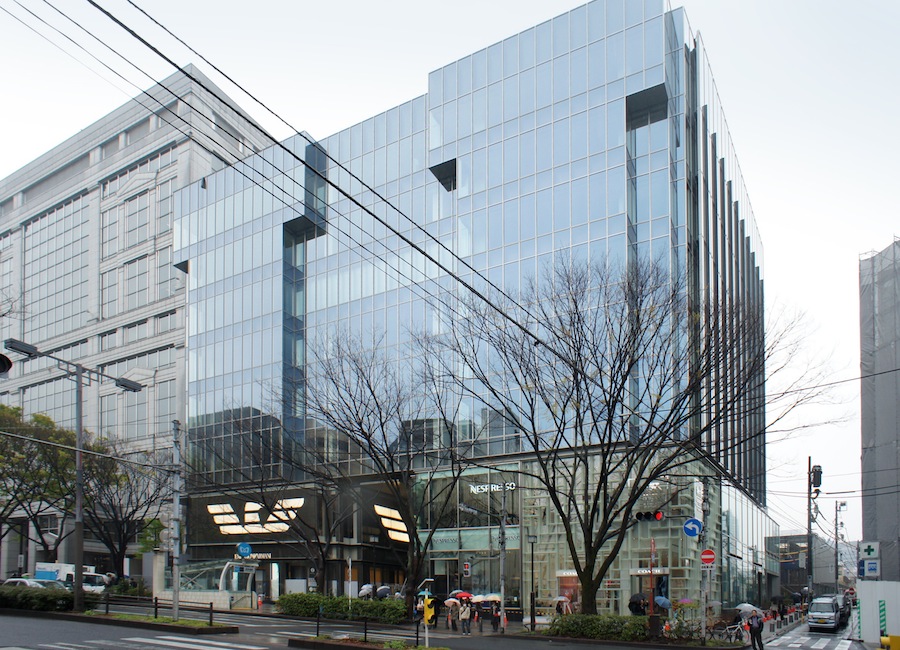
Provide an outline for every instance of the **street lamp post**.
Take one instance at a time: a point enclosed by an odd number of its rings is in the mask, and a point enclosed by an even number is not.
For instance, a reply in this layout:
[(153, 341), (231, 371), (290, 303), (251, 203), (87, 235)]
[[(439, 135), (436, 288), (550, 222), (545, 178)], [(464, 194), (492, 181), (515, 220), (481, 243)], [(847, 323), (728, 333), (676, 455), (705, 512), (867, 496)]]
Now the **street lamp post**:
[(74, 583), (73, 588), (74, 594), (73, 611), (80, 612), (84, 610), (83, 574), (84, 546), (84, 480), (82, 451), (83, 447), (83, 390), (84, 376), (95, 380), (108, 379), (113, 380), (118, 387), (130, 392), (138, 392), (143, 388), (142, 384), (123, 378), (117, 378), (93, 369), (88, 369), (80, 364), (59, 358), (51, 354), (39, 351), (36, 346), (14, 339), (7, 339), (4, 344), (6, 349), (23, 355), (29, 358), (44, 357), (52, 359), (57, 362), (57, 366), (69, 376), (74, 376), (76, 384), (75, 409), (76, 431), (75, 466), (75, 519), (73, 535)]
[(531, 589), (530, 593), (531, 607), (531, 631), (534, 632), (536, 628), (536, 600), (535, 579), (534, 558), (535, 560), (534, 550), (534, 546), (537, 541), (537, 535), (528, 534), (527, 540), (531, 548)]

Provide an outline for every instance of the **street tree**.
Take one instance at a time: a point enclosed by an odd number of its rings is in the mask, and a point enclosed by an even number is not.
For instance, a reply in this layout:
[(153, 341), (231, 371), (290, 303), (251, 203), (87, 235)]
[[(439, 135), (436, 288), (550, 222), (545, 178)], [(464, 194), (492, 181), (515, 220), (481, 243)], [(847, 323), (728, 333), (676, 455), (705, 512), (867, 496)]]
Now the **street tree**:
[(44, 561), (56, 561), (59, 547), (70, 532), (66, 523), (71, 515), (74, 504), (74, 452), (75, 434), (71, 431), (57, 427), (51, 419), (43, 415), (33, 415), (27, 422), (22, 416), (20, 408), (0, 406), (0, 423), (7, 434), (4, 438), (5, 452), (2, 473), (3, 495), (0, 499), (5, 522), (10, 528), (39, 547)]
[(157, 522), (166, 501), (171, 495), (171, 457), (155, 451), (130, 452), (119, 441), (102, 439), (88, 443), (84, 463), (84, 526), (108, 549), (115, 573), (121, 577), (125, 575), (124, 565), (128, 547)]
[(456, 425), (460, 400), (436, 381), (436, 374), (385, 344), (383, 336), (364, 341), (345, 332), (331, 332), (328, 340), (312, 346), (305, 384), (307, 431), (304, 468), (325, 471), (351, 483), (366, 478), (378, 503), (382, 523), (388, 522), (387, 534), (402, 557), (405, 582), (401, 590), (411, 608), (416, 592), (415, 588), (425, 575), (428, 550), (435, 531), (426, 522), (444, 519), (457, 508), (456, 491), (461, 475), (468, 466), (465, 442), (458, 440)]
[[(700, 305), (689, 293), (682, 278), (673, 277), (667, 268), (651, 262), (636, 262), (620, 271), (603, 264), (564, 262), (546, 270), (516, 295), (490, 294), (490, 303), (475, 297), (465, 299), (438, 335), (419, 337), (418, 344), (426, 366), (437, 369), (441, 382), (481, 407), (495, 413), (520, 435), (526, 456), (523, 480), (545, 494), (565, 535), (569, 558), (580, 582), (582, 612), (596, 613), (596, 594), (652, 490), (686, 464), (705, 461), (759, 488), (768, 407), (770, 422), (815, 399), (821, 391), (804, 390), (767, 397), (765, 379), (783, 368), (778, 352), (793, 344), (798, 330), (794, 320), (766, 332), (761, 302), (739, 302), (730, 297)], [(745, 476), (728, 459), (740, 455), (758, 459)]]

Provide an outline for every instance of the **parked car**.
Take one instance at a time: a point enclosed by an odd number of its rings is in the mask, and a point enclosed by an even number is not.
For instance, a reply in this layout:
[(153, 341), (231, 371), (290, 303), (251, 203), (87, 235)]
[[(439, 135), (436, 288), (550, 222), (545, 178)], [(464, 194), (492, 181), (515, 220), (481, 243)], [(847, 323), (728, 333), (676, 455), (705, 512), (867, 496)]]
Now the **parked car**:
[(836, 596), (826, 596), (816, 598), (810, 603), (807, 615), (807, 622), (810, 629), (819, 628), (829, 629), (835, 631), (839, 628), (843, 621), (841, 607)]
[(72, 589), (63, 582), (58, 580), (42, 579), (33, 579), (34, 582), (39, 583), (42, 587), (50, 589), (58, 589), (67, 590), (71, 591)]
[(3, 582), (3, 586), (23, 587), (32, 588), (46, 588), (45, 584), (41, 584), (42, 581), (37, 579), (17, 577), (18, 578), (10, 578)]

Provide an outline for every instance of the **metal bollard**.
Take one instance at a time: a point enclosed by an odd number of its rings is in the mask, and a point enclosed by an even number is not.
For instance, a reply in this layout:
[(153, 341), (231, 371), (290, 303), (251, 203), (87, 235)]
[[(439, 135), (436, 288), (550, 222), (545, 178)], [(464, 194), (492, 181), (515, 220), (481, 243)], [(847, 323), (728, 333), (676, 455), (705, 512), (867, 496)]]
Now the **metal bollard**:
[(213, 626), (213, 615), (214, 617), (213, 610), (213, 602), (209, 602), (209, 626)]
[(316, 623), (316, 637), (320, 637), (320, 625), (322, 610), (322, 606), (320, 606), (317, 612)]
[(369, 641), (367, 639), (368, 623), (368, 618), (366, 617), (363, 619), (364, 623), (364, 636), (363, 640), (365, 644)]
[(419, 634), (419, 630), (421, 621), (418, 618), (416, 621), (416, 648), (420, 645), (419, 641), (420, 639)]
[(158, 597), (154, 597), (154, 618), (158, 618)]
[(110, 596), (109, 591), (105, 591), (105, 614), (109, 615), (109, 606)]

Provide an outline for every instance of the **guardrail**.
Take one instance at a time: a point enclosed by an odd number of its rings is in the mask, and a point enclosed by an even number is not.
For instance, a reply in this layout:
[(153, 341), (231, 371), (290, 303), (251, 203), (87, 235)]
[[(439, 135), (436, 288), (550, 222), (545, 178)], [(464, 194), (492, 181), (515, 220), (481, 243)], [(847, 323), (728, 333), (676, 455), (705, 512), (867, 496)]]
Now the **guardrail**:
[[(159, 618), (160, 610), (172, 610), (175, 603), (171, 600), (161, 599), (157, 597), (143, 597), (111, 594), (108, 590), (104, 595), (103, 602), (105, 613), (109, 614), (110, 605), (115, 605), (129, 607), (153, 607), (153, 618)], [(214, 605), (211, 601), (206, 605), (202, 606), (187, 604), (179, 602), (179, 611), (198, 612), (208, 614), (208, 626), (214, 626)]]

